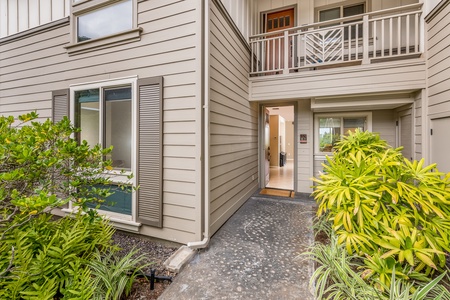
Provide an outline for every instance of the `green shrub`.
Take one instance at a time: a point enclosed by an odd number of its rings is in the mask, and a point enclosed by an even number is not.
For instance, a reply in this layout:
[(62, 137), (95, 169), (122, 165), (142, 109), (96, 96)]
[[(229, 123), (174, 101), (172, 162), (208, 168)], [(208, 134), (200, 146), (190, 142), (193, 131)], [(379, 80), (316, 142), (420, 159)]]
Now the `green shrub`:
[(323, 165), (325, 173), (320, 175), (320, 179), (313, 179), (316, 183), (313, 194), (318, 204), (318, 215), (330, 221), (337, 236), (337, 244), (344, 245), (348, 254), (355, 254), (365, 258), (365, 264), (361, 266), (363, 278), (370, 280), (380, 289), (390, 285), (393, 268), (396, 275), (406, 280), (427, 280), (435, 270), (442, 271), (445, 267), (446, 257), (445, 253), (450, 251), (450, 175), (439, 172), (435, 164), (424, 166), (424, 160), (411, 162), (403, 157), (400, 150), (391, 147), (377, 135), (369, 132), (355, 131), (337, 143), (333, 157), (327, 157), (327, 164)]
[[(92, 148), (84, 141), (79, 143), (71, 137), (78, 131), (71, 124), (67, 118), (55, 124), (50, 121), (36, 122), (37, 114), (31, 112), (16, 119), (12, 117), (0, 117), (0, 299), (91, 299), (96, 288), (92, 272), (88, 264), (96, 259), (96, 252), (106, 253), (115, 252), (110, 239), (114, 231), (107, 221), (97, 215), (96, 211), (88, 208), (87, 203), (99, 203), (110, 194), (107, 189), (91, 188), (93, 186), (107, 186), (111, 181), (105, 174), (111, 167), (111, 161), (103, 159), (113, 148), (103, 149), (98, 145)], [(51, 215), (51, 210), (65, 204), (71, 201), (74, 211), (73, 216), (59, 219)]]
[(110, 253), (103, 255), (99, 252), (94, 253), (94, 259), (89, 264), (92, 274), (95, 278), (94, 283), (96, 290), (94, 293), (94, 299), (103, 300), (109, 300), (120, 299), (122, 294), (129, 295), (134, 281), (141, 270), (149, 265), (144, 263), (145, 258), (145, 254), (142, 254), (135, 257), (137, 250), (133, 250), (121, 258), (119, 258), (112, 253)]

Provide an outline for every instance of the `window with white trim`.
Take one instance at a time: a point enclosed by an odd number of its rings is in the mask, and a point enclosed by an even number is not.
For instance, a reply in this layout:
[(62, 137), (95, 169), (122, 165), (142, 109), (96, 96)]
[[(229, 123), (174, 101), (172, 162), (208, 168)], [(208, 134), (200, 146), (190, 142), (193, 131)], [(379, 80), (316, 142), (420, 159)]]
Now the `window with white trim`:
[(71, 21), (71, 44), (65, 46), (69, 55), (75, 55), (95, 50), (107, 48), (122, 44), (126, 41), (128, 43), (140, 40), (142, 29), (137, 26), (137, 0), (81, 0), (72, 2)]
[[(316, 17), (318, 22), (322, 22), (329, 21), (336, 19), (364, 14), (366, 11), (366, 2), (356, 1), (351, 1), (345, 2), (338, 6), (329, 6), (316, 8)], [(363, 29), (361, 24), (357, 26), (351, 26), (350, 31), (350, 35), (352, 39), (356, 38), (356, 27), (358, 27), (358, 38), (362, 37)], [(346, 30), (344, 33), (344, 38), (347, 40), (349, 36), (349, 32)], [(339, 25), (340, 23), (329, 25), (324, 27)], [(344, 24), (354, 22), (356, 21), (351, 21), (349, 22), (344, 22)]]
[(98, 8), (94, 10), (83, 13), (76, 16), (77, 32), (77, 42), (100, 38), (106, 36), (133, 29), (133, 6), (132, 0), (126, 0), (111, 4), (107, 6)]
[(362, 131), (372, 130), (372, 114), (369, 112), (362, 112), (360, 113), (347, 113), (341, 114), (337, 113), (331, 114), (317, 114), (315, 117), (315, 145), (316, 143), (315, 152), (318, 154), (331, 154), (336, 143), (340, 141), (344, 135), (347, 135), (349, 131), (354, 132), (358, 129)]
[[(107, 159), (111, 159), (113, 168), (113, 182), (128, 182), (127, 175), (134, 173), (136, 152), (135, 140), (136, 116), (135, 110), (136, 78), (106, 81), (82, 85), (76, 85), (71, 88), (72, 93), (71, 110), (73, 112), (71, 117), (76, 127), (81, 129), (76, 138), (79, 142), (86, 141), (91, 147), (100, 144), (104, 149), (113, 146), (113, 151)], [(113, 195), (105, 199), (104, 203), (100, 206), (100, 210), (109, 213), (127, 215), (131, 217), (133, 204), (133, 194), (131, 188), (119, 189), (113, 183), (109, 188), (114, 191)]]

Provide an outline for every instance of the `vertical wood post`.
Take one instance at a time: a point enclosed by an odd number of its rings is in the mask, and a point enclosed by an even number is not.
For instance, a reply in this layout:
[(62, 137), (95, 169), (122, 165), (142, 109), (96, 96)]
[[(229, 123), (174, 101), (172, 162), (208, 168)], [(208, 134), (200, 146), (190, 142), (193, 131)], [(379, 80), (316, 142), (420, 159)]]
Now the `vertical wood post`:
[(288, 74), (289, 72), (289, 41), (288, 30), (285, 30), (284, 33), (284, 63), (283, 74)]
[(369, 56), (369, 17), (368, 15), (364, 15), (363, 18), (363, 57), (362, 64), (368, 64), (370, 63)]

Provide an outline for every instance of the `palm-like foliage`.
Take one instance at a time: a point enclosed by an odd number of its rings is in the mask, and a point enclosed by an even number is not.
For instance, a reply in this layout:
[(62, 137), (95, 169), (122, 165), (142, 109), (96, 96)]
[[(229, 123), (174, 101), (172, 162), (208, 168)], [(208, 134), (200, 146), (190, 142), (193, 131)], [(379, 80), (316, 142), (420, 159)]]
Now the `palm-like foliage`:
[(313, 194), (318, 204), (318, 215), (329, 221), (337, 235), (336, 244), (343, 245), (349, 255), (355, 254), (365, 258), (366, 264), (362, 267), (367, 278), (379, 280), (378, 288), (382, 289), (384, 285), (389, 287), (392, 274), (396, 274), (404, 280), (415, 278), (427, 279), (417, 273), (428, 275), (444, 268), (446, 260), (445, 252), (450, 252), (450, 175), (439, 172), (436, 165), (425, 166), (423, 160), (411, 162), (403, 157), (400, 150), (392, 148), (375, 133), (355, 131), (344, 138), (338, 143), (333, 157), (327, 157), (327, 164), (323, 164), (325, 173), (313, 179), (316, 185)]
[(136, 277), (141, 270), (150, 264), (142, 262), (145, 260), (145, 254), (143, 254), (136, 256), (137, 250), (133, 250), (121, 258), (119, 258), (112, 253), (108, 253), (103, 255), (98, 250), (94, 255), (94, 259), (89, 263), (92, 273), (95, 278), (94, 283), (96, 290), (94, 294), (94, 299), (109, 300), (119, 300), (123, 294), (127, 295), (130, 293), (132, 285)]

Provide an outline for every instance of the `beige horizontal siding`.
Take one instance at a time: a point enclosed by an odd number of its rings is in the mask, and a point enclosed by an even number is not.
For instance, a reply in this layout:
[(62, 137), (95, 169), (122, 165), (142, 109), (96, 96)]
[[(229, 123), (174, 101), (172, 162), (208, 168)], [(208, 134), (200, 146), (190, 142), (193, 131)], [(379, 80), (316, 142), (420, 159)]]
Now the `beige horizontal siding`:
[(450, 6), (447, 2), (439, 13), (433, 17), (427, 25), (428, 68), (428, 113), (430, 116), (437, 115), (441, 117), (446, 114), (450, 116), (450, 79), (448, 75), (450, 71), (450, 59), (449, 55), (450, 47)]
[(215, 5), (214, 1), (210, 1), (210, 70), (210, 203), (210, 226), (212, 234), (237, 210), (257, 187), (258, 159), (257, 147), (258, 143), (257, 116), (257, 105), (248, 102), (248, 88), (249, 52), (229, 23), (220, 8)]
[(332, 69), (308, 71), (290, 74), (285, 76), (281, 75), (254, 77), (251, 78), (251, 100), (258, 101), (277, 99), (288, 99), (330, 96), (349, 95), (354, 94), (408, 91), (420, 89), (425, 87), (425, 63), (423, 59), (412, 59), (401, 61), (349, 67), (343, 67)]
[(372, 131), (378, 133), (382, 139), (387, 141), (387, 143), (393, 147), (396, 147), (396, 119), (394, 110), (376, 110), (372, 112)]
[(423, 92), (421, 91), (417, 93), (416, 92), (414, 106), (413, 105), (414, 110), (414, 129), (413, 133), (414, 137), (414, 155), (415, 155), (414, 159), (419, 159), (423, 157), (422, 150), (422, 128), (423, 124), (422, 111), (422, 100)]
[(16, 115), (36, 110), (42, 119), (51, 117), (51, 92), (76, 84), (128, 76), (137, 76), (141, 78), (159, 76), (164, 76), (163, 149), (163, 229), (143, 227), (141, 233), (182, 243), (201, 239), (200, 224), (199, 183), (201, 145), (196, 142), (199, 138), (200, 107), (198, 82), (200, 67), (198, 47), (200, 43), (198, 20), (202, 17), (197, 1), (191, 0), (181, 1), (153, 0), (138, 2), (138, 26), (143, 29), (140, 41), (110, 47), (69, 57), (64, 47), (70, 43), (70, 27), (68, 22), (43, 32), (4, 42), (0, 38), (0, 113), (4, 115)]

